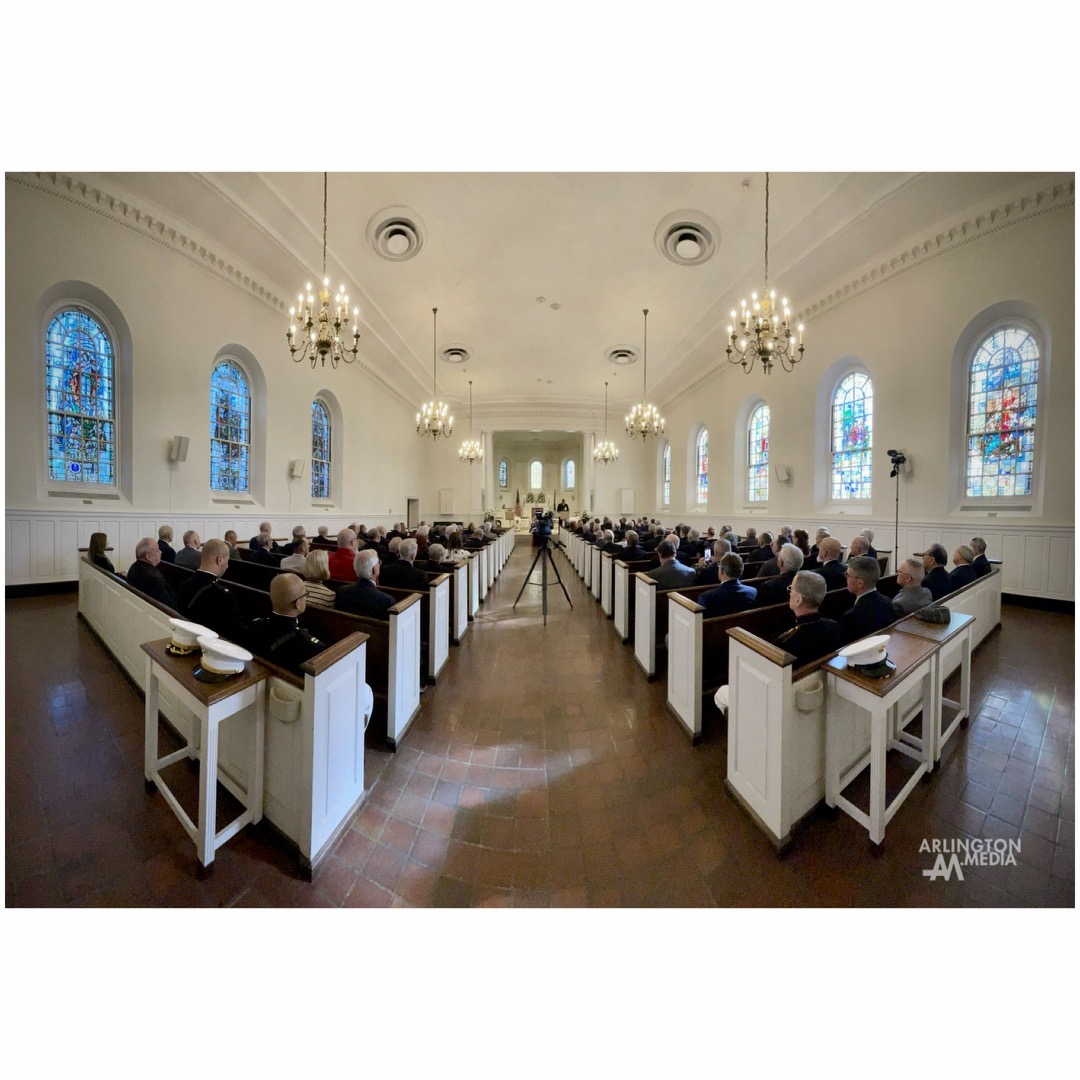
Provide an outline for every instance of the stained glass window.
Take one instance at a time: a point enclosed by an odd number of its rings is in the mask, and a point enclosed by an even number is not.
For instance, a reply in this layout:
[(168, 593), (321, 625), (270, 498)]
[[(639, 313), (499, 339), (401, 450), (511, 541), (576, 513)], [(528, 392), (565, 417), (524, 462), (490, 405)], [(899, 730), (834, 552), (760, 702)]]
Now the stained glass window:
[(215, 367), (211, 379), (210, 413), (211, 446), (210, 469), (210, 488), (215, 491), (245, 492), (249, 490), (250, 434), (250, 393), (246, 377), (237, 365), (224, 361)]
[(748, 474), (748, 501), (767, 502), (769, 493), (768, 450), (770, 411), (767, 404), (762, 403), (755, 408), (751, 415), (748, 426), (748, 452), (747, 456)]
[(662, 460), (662, 506), (670, 506), (671, 457), (671, 449), (669, 444), (664, 446)]
[(50, 480), (109, 485), (116, 485), (114, 348), (104, 328), (87, 313), (72, 309), (59, 312), (50, 322), (46, 337), (46, 365), (48, 428), (48, 474)]
[(498, 480), (500, 488), (508, 488), (508, 463), (506, 459), (501, 459), (498, 468)]
[(533, 460), (530, 465), (529, 475), (530, 479), (530, 487), (535, 490), (542, 487), (543, 470), (542, 463), (538, 460)]
[(330, 499), (330, 493), (331, 428), (329, 411), (325, 403), (317, 399), (312, 404), (311, 496), (314, 499)]
[(706, 505), (708, 501), (708, 455), (709, 439), (708, 430), (703, 428), (697, 439), (696, 456), (697, 467), (696, 472), (696, 505)]
[(1014, 326), (1000, 329), (986, 338), (975, 352), (970, 368), (967, 440), (966, 491), (968, 497), (1026, 496), (1032, 494), (1035, 442), (1039, 353), (1036, 343), (1026, 330)]
[(873, 395), (871, 380), (864, 372), (853, 372), (844, 378), (834, 394), (832, 406), (832, 429), (831, 442), (832, 464), (831, 498), (838, 500), (869, 499), (871, 495), (871, 470)]
[(563, 487), (570, 491), (575, 488), (575, 480), (576, 466), (574, 460), (568, 460), (565, 466), (564, 483)]

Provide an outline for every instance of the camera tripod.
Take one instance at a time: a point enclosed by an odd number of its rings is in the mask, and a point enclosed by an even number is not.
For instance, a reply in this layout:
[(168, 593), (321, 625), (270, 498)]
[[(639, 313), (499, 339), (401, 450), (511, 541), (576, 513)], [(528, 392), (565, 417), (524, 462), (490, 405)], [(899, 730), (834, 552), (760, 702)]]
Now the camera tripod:
[[(540, 546), (514, 603), (514, 609), (528, 584), (540, 584), (542, 592), (542, 600), (543, 622), (545, 627), (548, 608), (547, 600), (548, 580), (548, 565), (550, 564), (560, 587), (572, 609), (573, 605), (565, 586), (562, 582), (558, 569), (550, 554), (547, 537), (541, 539)], [(542, 582), (538, 583), (530, 580), (537, 563), (541, 563)]]

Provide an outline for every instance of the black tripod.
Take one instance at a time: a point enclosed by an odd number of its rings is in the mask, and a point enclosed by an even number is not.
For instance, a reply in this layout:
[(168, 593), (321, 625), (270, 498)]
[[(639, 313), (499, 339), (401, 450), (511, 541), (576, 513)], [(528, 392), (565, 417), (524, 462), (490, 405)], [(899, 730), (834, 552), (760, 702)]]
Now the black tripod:
[[(540, 584), (542, 591), (542, 599), (543, 621), (546, 626), (547, 611), (548, 567), (550, 563), (558, 583), (572, 609), (573, 605), (554, 561), (551, 557), (548, 544), (548, 536), (541, 537), (540, 546), (516, 599), (513, 606), (515, 608), (525, 589), (530, 584)], [(542, 583), (531, 582), (530, 578), (538, 563), (541, 563)]]
[(894, 575), (898, 570), (900, 558), (898, 527), (899, 517), (899, 498), (900, 476), (902, 472), (906, 472), (907, 459), (903, 450), (888, 450), (892, 467), (890, 477), (895, 479), (895, 506), (893, 571)]

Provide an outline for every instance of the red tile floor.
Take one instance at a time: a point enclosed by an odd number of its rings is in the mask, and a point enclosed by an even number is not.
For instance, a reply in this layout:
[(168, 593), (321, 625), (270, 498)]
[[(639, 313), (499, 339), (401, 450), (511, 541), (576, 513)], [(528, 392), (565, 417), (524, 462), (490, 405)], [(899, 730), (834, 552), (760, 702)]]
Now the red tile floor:
[[(875, 856), (862, 829), (847, 817), (814, 816), (781, 859), (725, 789), (726, 732), (718, 713), (706, 713), (704, 741), (693, 748), (665, 708), (663, 682), (648, 684), (596, 603), (561, 555), (555, 556), (575, 607), (553, 586), (545, 628), (535, 586), (511, 609), (533, 554), (524, 544), (512, 556), (442, 678), (424, 694), (421, 713), (395, 755), (369, 734), (367, 803), (308, 884), (268, 830), (248, 828), (218, 851), (215, 873), (203, 882), (194, 876), (194, 849), (160, 796), (144, 794), (142, 776), (142, 699), (77, 615), (74, 594), (8, 600), (6, 667), (6, 903), (10, 906), (794, 906), (1072, 906), (1075, 897), (1074, 617), (1006, 605), (1001, 628), (977, 651), (973, 664), (973, 722), (952, 738), (931, 783), (918, 786), (888, 827), (884, 852)], [(964, 882), (926, 879), (932, 860), (918, 849), (923, 838), (1018, 837), (1022, 848), (1016, 867), (967, 868)]]

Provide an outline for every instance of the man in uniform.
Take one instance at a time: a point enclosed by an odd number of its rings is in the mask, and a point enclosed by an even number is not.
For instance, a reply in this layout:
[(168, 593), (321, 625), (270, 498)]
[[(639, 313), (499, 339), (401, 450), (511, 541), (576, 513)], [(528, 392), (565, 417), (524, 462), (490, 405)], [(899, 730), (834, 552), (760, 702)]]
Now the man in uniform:
[(301, 664), (324, 650), (328, 646), (298, 624), (298, 618), (306, 610), (306, 593), (304, 580), (295, 574), (285, 573), (275, 577), (270, 584), (270, 594), (273, 611), (270, 617), (256, 620), (251, 624), (248, 639), (249, 647), (258, 655), (292, 671), (299, 672)]
[(229, 560), (229, 547), (223, 540), (211, 539), (202, 546), (200, 566), (190, 578), (178, 588), (178, 609), (185, 618), (214, 630), (224, 639), (237, 643), (243, 635), (244, 621), (239, 601), (219, 579), (227, 571)]
[(789, 606), (796, 618), (796, 626), (782, 634), (776, 641), (777, 645), (796, 657), (796, 668), (837, 650), (840, 646), (840, 628), (834, 620), (823, 617), (818, 610), (827, 590), (826, 581), (814, 571), (798, 571), (789, 588)]
[(157, 568), (163, 556), (156, 541), (151, 537), (143, 537), (136, 545), (136, 559), (127, 571), (127, 583), (146, 595), (177, 611), (177, 599), (167, 581)]

